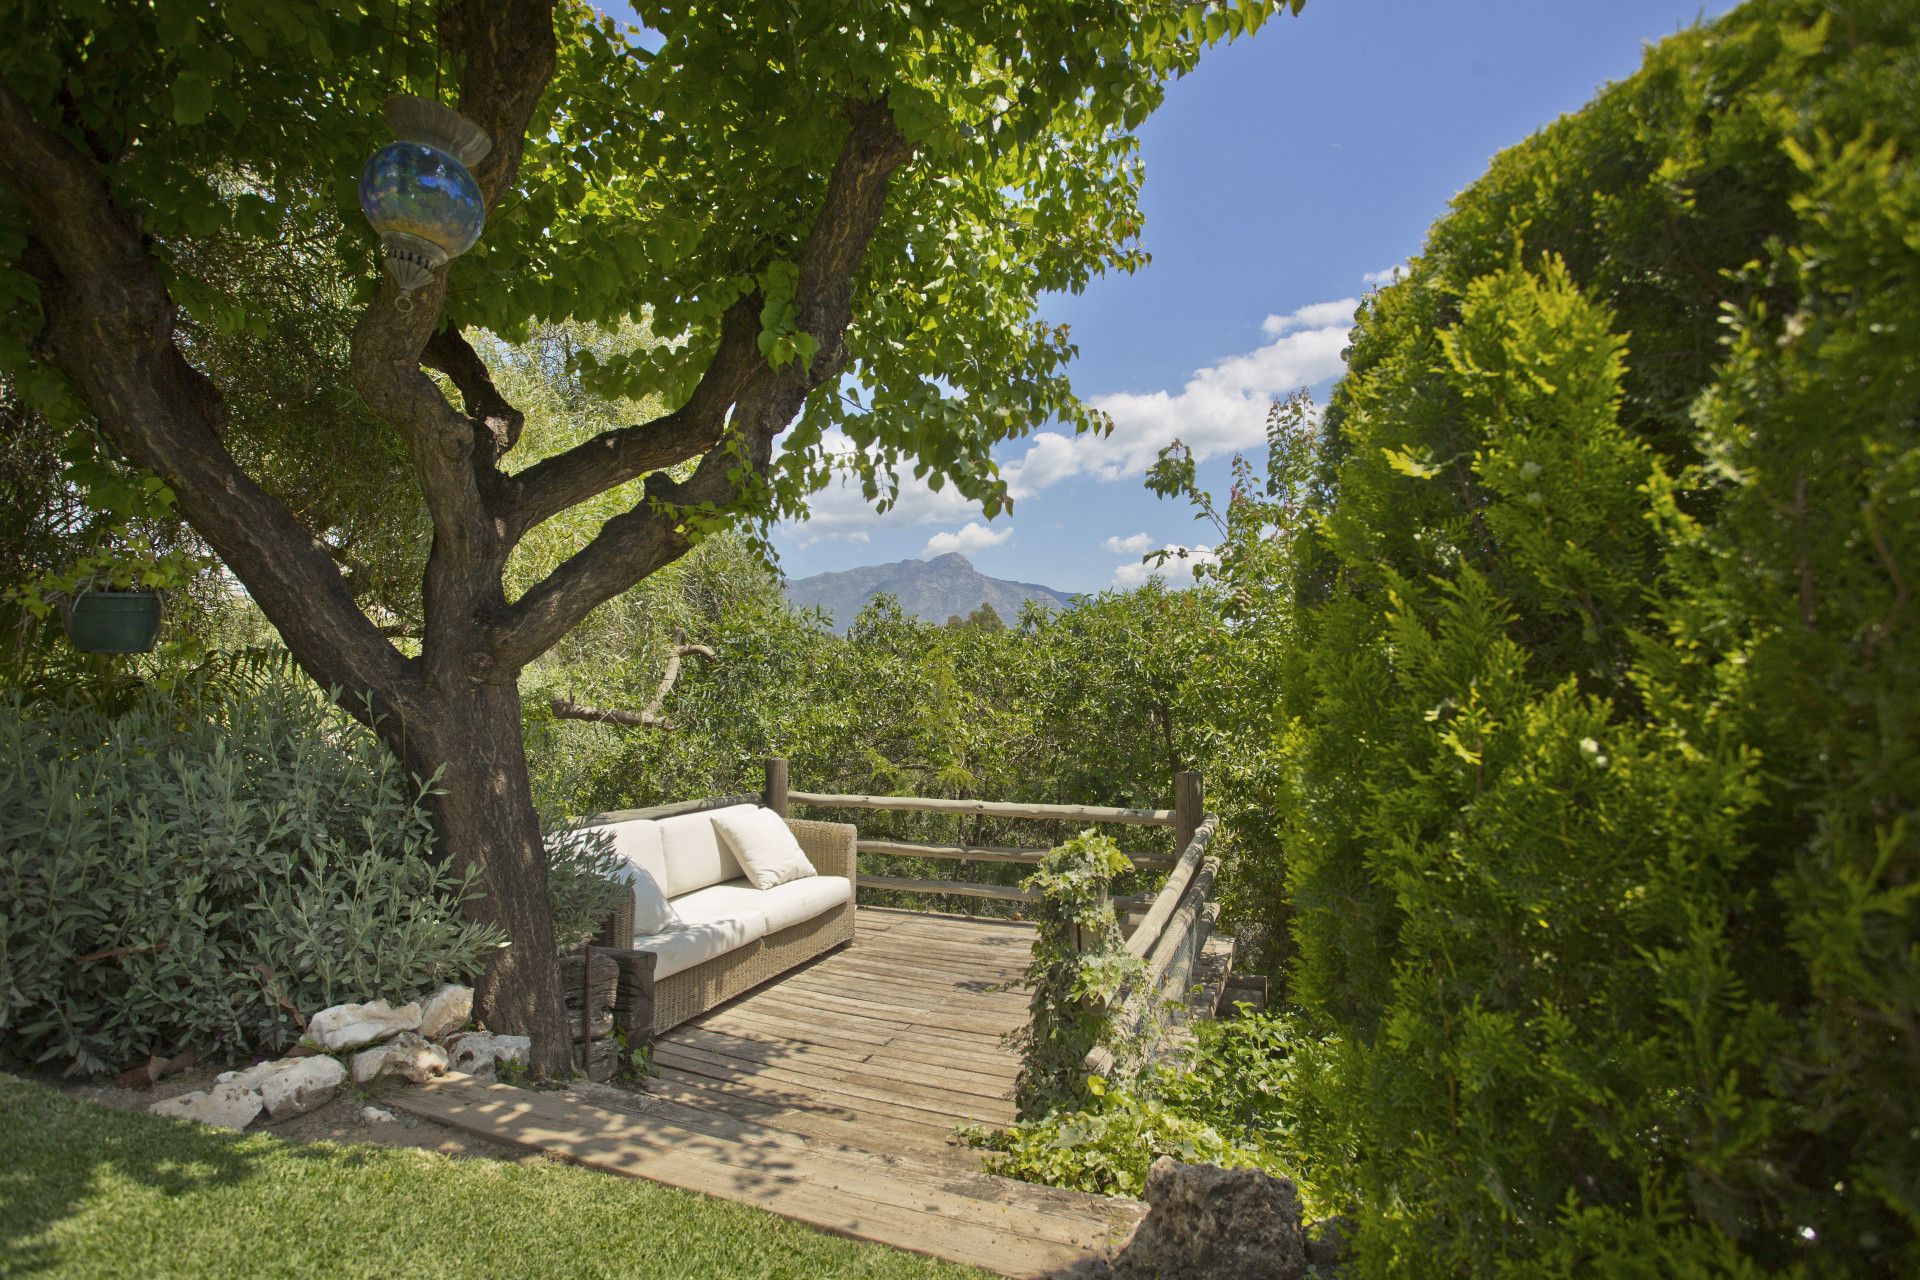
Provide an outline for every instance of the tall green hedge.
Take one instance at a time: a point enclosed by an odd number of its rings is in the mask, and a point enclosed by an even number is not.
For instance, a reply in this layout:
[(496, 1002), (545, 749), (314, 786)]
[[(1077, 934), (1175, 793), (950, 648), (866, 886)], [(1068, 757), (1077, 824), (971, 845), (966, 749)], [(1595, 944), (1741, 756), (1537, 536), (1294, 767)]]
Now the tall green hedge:
[(1281, 823), (1297, 955), (1290, 990), (1321, 1037), (1298, 1051), (1291, 1135), (1316, 1194), (1358, 1209), (1361, 1276), (1920, 1275), (1920, 356), (1920, 6), (1897, 0), (1756, 0), (1725, 19), (1661, 43), (1637, 75), (1498, 159), (1435, 229), (1407, 279), (1367, 303), (1326, 421), (1319, 503), (1296, 585), (1283, 754), (1291, 781)]
[(462, 883), (431, 859), (431, 829), (414, 784), (371, 735), (326, 704), (299, 673), (280, 665), (258, 681), (191, 684), (124, 709), (35, 705), (0, 694), (0, 699), (0, 900), (0, 1039), (16, 1054), (79, 1074), (117, 1070), (150, 1054), (282, 1048), (299, 1034), (291, 1011), (307, 1014), (341, 1000), (407, 996), (475, 973), (496, 937), (461, 916)]

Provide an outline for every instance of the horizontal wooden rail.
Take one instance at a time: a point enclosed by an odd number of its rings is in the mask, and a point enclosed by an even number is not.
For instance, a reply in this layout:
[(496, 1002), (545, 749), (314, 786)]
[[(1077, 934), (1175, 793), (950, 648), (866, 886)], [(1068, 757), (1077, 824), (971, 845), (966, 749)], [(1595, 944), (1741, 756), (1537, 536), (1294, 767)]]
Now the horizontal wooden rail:
[(879, 876), (862, 874), (857, 881), (859, 889), (883, 889), (925, 893), (940, 893), (979, 898), (987, 898), (1023, 902), (1034, 902), (1042, 900), (1044, 896), (1041, 892), (1010, 886), (1001, 886), (969, 882), (928, 880), (919, 878)]
[(1147, 960), (1147, 973), (1143, 984), (1147, 990), (1160, 990), (1177, 957), (1188, 950), (1192, 933), (1201, 927), (1206, 916), (1211, 891), (1218, 872), (1219, 863), (1217, 858), (1206, 858), (1195, 875), (1166, 929)]
[[(1036, 902), (1045, 898), (1042, 893), (1017, 887), (993, 885), (970, 882), (864, 875), (858, 878), (857, 884), (859, 889), (882, 889), (930, 894), (945, 894), (1023, 902)], [(1120, 896), (1112, 900), (1119, 905), (1144, 904), (1148, 899), (1142, 896)]]
[(792, 791), (787, 794), (789, 801), (821, 807), (940, 813), (1028, 819), (1161, 826), (1176, 826), (1179, 817), (1174, 810), (1011, 802), (964, 799), (854, 795)]
[(642, 808), (614, 811), (593, 815), (585, 820), (587, 825), (602, 825), (637, 819), (658, 819), (746, 804), (758, 804), (762, 798), (756, 793), (674, 802)]
[[(926, 844), (913, 842), (864, 838), (857, 841), (858, 852), (903, 857), (1037, 865), (1049, 850), (1010, 846), (965, 846)], [(1164, 855), (1134, 854), (1126, 854), (1137, 869), (1148, 870), (1164, 869), (1173, 865), (1173, 859)]]
[(1181, 855), (1155, 899), (1147, 915), (1128, 940), (1126, 949), (1137, 957), (1145, 959), (1157, 944), (1173, 912), (1199, 868), (1218, 825), (1218, 816), (1209, 815)]
[[(1148, 1000), (1167, 996), (1161, 989), (1180, 956), (1197, 956), (1213, 918), (1209, 900), (1219, 867), (1219, 859), (1205, 855), (1219, 824), (1218, 815), (1208, 815), (1195, 831), (1142, 920), (1126, 941), (1126, 950), (1144, 962), (1147, 970), (1140, 983), (1117, 994), (1109, 1005), (1116, 1025), (1132, 1033), (1151, 1011)], [(1111, 1077), (1117, 1065), (1111, 1050), (1098, 1044), (1083, 1059), (1083, 1070), (1091, 1075)]]

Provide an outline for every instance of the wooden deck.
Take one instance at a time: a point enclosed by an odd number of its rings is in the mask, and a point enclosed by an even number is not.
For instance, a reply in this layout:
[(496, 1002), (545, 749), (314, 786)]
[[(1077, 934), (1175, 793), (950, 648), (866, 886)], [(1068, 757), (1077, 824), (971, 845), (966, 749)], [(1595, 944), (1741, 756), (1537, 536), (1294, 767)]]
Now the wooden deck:
[(992, 989), (1022, 973), (1033, 933), (1022, 925), (862, 907), (853, 942), (666, 1034), (655, 1047), (655, 1076), (640, 1095), (597, 1085), (542, 1093), (452, 1077), (394, 1097), (394, 1104), (421, 1116), (588, 1165), (755, 1205), (825, 1229), (1022, 1277), (1059, 1271), (1122, 1240), (1143, 1211), (1139, 1204), (994, 1178), (981, 1172), (977, 1154), (951, 1140), (959, 1124), (1007, 1124), (1017, 1060), (1000, 1039), (1026, 1018), (1025, 995)]

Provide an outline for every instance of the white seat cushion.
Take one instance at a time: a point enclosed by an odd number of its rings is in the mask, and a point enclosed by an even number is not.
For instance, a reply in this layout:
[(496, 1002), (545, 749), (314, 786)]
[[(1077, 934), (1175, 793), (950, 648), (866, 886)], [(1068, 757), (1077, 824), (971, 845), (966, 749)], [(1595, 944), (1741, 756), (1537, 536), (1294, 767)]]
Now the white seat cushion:
[(710, 814), (722, 844), (735, 858), (749, 881), (758, 889), (767, 890), (782, 884), (817, 874), (786, 822), (772, 810), (756, 806), (741, 812), (729, 809)]
[(665, 863), (665, 877), (662, 886), (672, 898), (703, 888), (741, 877), (742, 871), (732, 853), (722, 846), (712, 821), (713, 815), (752, 811), (754, 805), (740, 805), (722, 809), (662, 819), (657, 821)]
[(743, 879), (704, 888), (673, 900), (674, 909), (687, 921), (719, 919), (759, 915), (770, 933), (801, 923), (852, 900), (854, 887), (846, 877), (814, 875), (782, 884), (768, 890), (757, 889)]
[(751, 912), (696, 920), (688, 919), (682, 927), (657, 934), (635, 936), (634, 949), (653, 952), (657, 956), (654, 973), (655, 978), (669, 977), (763, 937), (767, 931), (767, 918), (759, 913)]

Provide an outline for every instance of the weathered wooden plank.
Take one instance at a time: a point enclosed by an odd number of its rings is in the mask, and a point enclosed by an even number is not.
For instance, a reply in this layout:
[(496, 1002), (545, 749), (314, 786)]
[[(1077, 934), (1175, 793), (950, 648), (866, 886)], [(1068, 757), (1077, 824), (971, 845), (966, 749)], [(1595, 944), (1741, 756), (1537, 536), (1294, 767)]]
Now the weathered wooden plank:
[(1035, 927), (1030, 924), (1018, 921), (985, 919), (977, 916), (878, 906), (860, 907), (858, 914), (863, 928), (897, 928), (971, 935), (990, 935), (1005, 932), (1024, 932), (1031, 935)]
[(1114, 1225), (960, 1194), (830, 1154), (739, 1134), (725, 1139), (664, 1121), (626, 1115), (502, 1086), (481, 1085), (464, 1078), (406, 1092), (406, 1110), (571, 1160), (728, 1199), (744, 1201), (829, 1230), (1000, 1270), (1026, 1273), (1066, 1265), (1114, 1242)]
[[(961, 1032), (896, 1024), (882, 1027), (843, 1010), (807, 1009), (804, 1019), (794, 1017), (791, 1011), (778, 1015), (736, 1010), (709, 1015), (699, 1024), (727, 1030), (743, 1027), (771, 1035), (785, 1034), (806, 1040), (833, 1039), (865, 1044), (876, 1051), (887, 1050), (894, 1054), (950, 1055), (989, 1060), (1008, 1055), (997, 1035)], [(806, 1029), (794, 1029), (803, 1021)]]
[(1038, 902), (1044, 896), (1038, 892), (1011, 886), (1001, 886), (959, 881), (944, 881), (862, 874), (857, 884), (860, 890), (885, 889), (932, 894), (936, 893), (968, 897), (1024, 902)]
[(1149, 809), (917, 797), (877, 796), (789, 791), (789, 801), (821, 807), (959, 814), (1028, 819), (1162, 826), (1174, 826), (1176, 815), (1172, 809)]
[(951, 1141), (951, 1133), (917, 1125), (876, 1123), (870, 1114), (849, 1110), (841, 1114), (817, 1104), (807, 1107), (794, 1106), (792, 1099), (764, 1100), (744, 1096), (742, 1091), (708, 1087), (696, 1077), (683, 1079), (655, 1076), (646, 1081), (646, 1098), (661, 1098), (692, 1109), (762, 1123), (779, 1130), (821, 1140), (858, 1146), (862, 1150), (897, 1158), (910, 1156), (926, 1162), (961, 1168), (978, 1168), (978, 1153)]
[(993, 989), (1020, 980), (1024, 967), (1001, 966), (980, 970), (970, 970), (963, 976), (920, 972), (893, 961), (849, 952), (843, 964), (794, 972), (785, 981), (803, 978), (808, 982), (829, 982), (862, 989), (878, 985), (881, 989), (943, 994), (987, 1007), (996, 1007), (1025, 1001), (1025, 993), (1013, 990), (997, 991)]
[[(931, 844), (895, 840), (862, 838), (856, 841), (857, 852), (903, 857), (1036, 865), (1046, 856), (1047, 850), (1013, 846), (970, 846)], [(1128, 853), (1136, 868), (1147, 870), (1165, 869), (1173, 864), (1173, 858), (1164, 855)]]
[(1183, 851), (1177, 863), (1147, 911), (1146, 917), (1126, 941), (1126, 949), (1135, 956), (1144, 959), (1156, 945), (1168, 919), (1195, 873), (1218, 825), (1218, 816), (1209, 816)]
[(801, 1053), (779, 1043), (740, 1034), (695, 1027), (676, 1035), (672, 1043), (773, 1066), (795, 1065), (804, 1070), (826, 1072), (846, 1071), (870, 1075), (883, 1071), (881, 1078), (896, 1080), (908, 1088), (902, 1090), (902, 1097), (928, 1097), (929, 1091), (964, 1093), (996, 1100), (1004, 1099), (1010, 1092), (1012, 1073), (983, 1073), (953, 1062), (930, 1068), (891, 1063), (880, 1069), (865, 1055), (839, 1054), (816, 1045)]
[(935, 1116), (963, 1116), (977, 1121), (1004, 1123), (1012, 1118), (1012, 1102), (953, 1090), (911, 1090), (885, 1075), (831, 1067), (799, 1061), (779, 1063), (760, 1062), (679, 1043), (663, 1042), (655, 1046), (654, 1061), (664, 1066), (725, 1079), (777, 1081), (792, 1086), (830, 1086), (852, 1097), (921, 1110)]
[(842, 996), (827, 992), (793, 990), (782, 993), (787, 1000), (796, 1004), (838, 1010), (854, 1016), (871, 1015), (876, 1021), (996, 1036), (1008, 1029), (1005, 1019), (978, 1015), (959, 1008), (950, 1010), (902, 1011), (879, 1009), (870, 1001), (856, 996)]
[(780, 982), (783, 987), (824, 990), (833, 993), (864, 993), (917, 1007), (950, 1007), (957, 1000), (982, 1011), (1004, 1015), (1014, 1022), (1020, 1021), (1027, 998), (1019, 992), (994, 990), (1001, 984), (985, 976), (972, 986), (950, 981), (916, 981), (909, 971), (850, 967), (791, 974)]
[(678, 1089), (694, 1090), (707, 1097), (718, 1110), (749, 1119), (759, 1118), (760, 1113), (749, 1108), (775, 1107), (783, 1118), (766, 1122), (787, 1125), (786, 1114), (805, 1114), (824, 1124), (840, 1126), (840, 1133), (857, 1133), (859, 1143), (869, 1143), (867, 1132), (888, 1135), (888, 1145), (926, 1151), (954, 1149), (957, 1127), (970, 1122), (958, 1117), (913, 1118), (893, 1112), (892, 1108), (834, 1094), (815, 1096), (789, 1086), (785, 1092), (765, 1086), (727, 1081), (669, 1068), (649, 1080), (649, 1088), (664, 1083)]
[(656, 1070), (661, 1076), (765, 1102), (777, 1102), (787, 1106), (855, 1112), (862, 1123), (911, 1125), (932, 1144), (945, 1143), (960, 1125), (976, 1122), (974, 1118), (948, 1111), (911, 1107), (862, 1092), (851, 1092), (830, 1082), (813, 1079), (795, 1081), (768, 1077), (743, 1077), (708, 1064), (684, 1066), (677, 1064), (658, 1064)]

